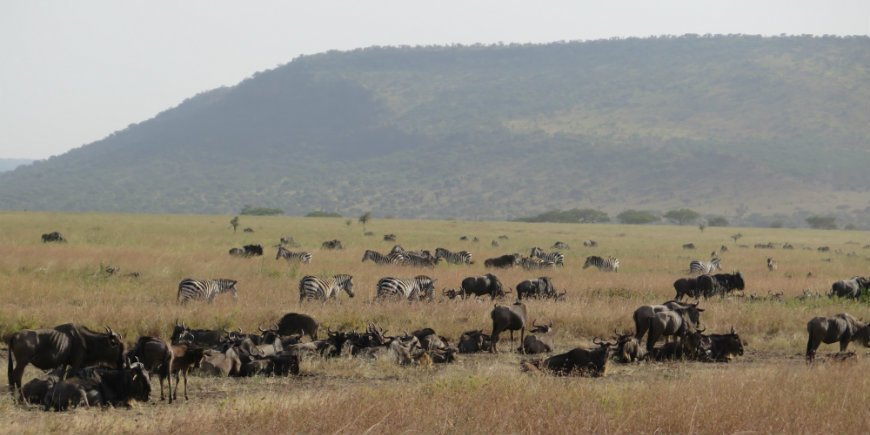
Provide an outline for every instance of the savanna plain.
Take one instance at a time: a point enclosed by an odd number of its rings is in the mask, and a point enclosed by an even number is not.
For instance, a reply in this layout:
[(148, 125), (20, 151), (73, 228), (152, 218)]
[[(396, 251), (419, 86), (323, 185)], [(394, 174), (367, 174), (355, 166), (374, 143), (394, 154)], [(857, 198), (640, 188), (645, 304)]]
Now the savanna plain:
[[(505, 334), (499, 354), (461, 355), (458, 362), (428, 368), (399, 366), (389, 360), (302, 358), (301, 376), (284, 378), (190, 378), (190, 398), (170, 405), (160, 400), (155, 376), (151, 403), (134, 403), (131, 409), (81, 409), (58, 413), (15, 404), (4, 384), (0, 405), (0, 433), (263, 433), (286, 432), (327, 433), (546, 433), (688, 432), (870, 433), (870, 362), (867, 349), (851, 344), (858, 360), (805, 364), (806, 324), (811, 317), (845, 312), (870, 320), (869, 304), (824, 297), (834, 280), (868, 274), (870, 234), (864, 232), (745, 228), (698, 228), (694, 226), (637, 226), (372, 219), (365, 228), (375, 235), (365, 236), (359, 222), (336, 218), (242, 217), (238, 232), (231, 229), (228, 216), (133, 215), (53, 213), (1, 213), (0, 218), (0, 333), (4, 338), (16, 330), (77, 322), (98, 330), (107, 325), (122, 334), (129, 347), (141, 334), (168, 338), (177, 319), (193, 327), (255, 330), (292, 311), (314, 315), (323, 328), (360, 330), (373, 321), (392, 335), (427, 326), (454, 341), (467, 329), (491, 329), (491, 300), (441, 300), (441, 288), (458, 288), (463, 277), (484, 274), (483, 259), (539, 246), (548, 251), (555, 241), (568, 243), (564, 267), (545, 271), (495, 270), (506, 287), (537, 276), (550, 276), (567, 301), (527, 301), (529, 317), (555, 325), (550, 337), (557, 354), (633, 328), (631, 314), (638, 306), (672, 299), (674, 279), (685, 276), (691, 259), (705, 260), (723, 245), (729, 249), (721, 255), (724, 272), (741, 271), (746, 282), (745, 296), (701, 300), (707, 332), (728, 332), (732, 326), (746, 342), (744, 355), (729, 363), (690, 362), (610, 364), (605, 378), (557, 377), (520, 372), (520, 362), (527, 357), (510, 351)], [(405, 249), (464, 249), (473, 253), (476, 265), (440, 265), (431, 270), (379, 265), (360, 261), (366, 248), (387, 253), (395, 243), (382, 240), (390, 232)], [(410, 277), (423, 273), (436, 279), (436, 300), (430, 303), (373, 303), (375, 282), (383, 276)], [(299, 304), (297, 284), (302, 275), (353, 274), (356, 298), (341, 293), (334, 302)], [(212, 303), (176, 304), (177, 282), (186, 277), (238, 279), (238, 302), (223, 294)], [(314, 256), (310, 265), (275, 260), (275, 246), (282, 235), (290, 235)], [(587, 255), (617, 256), (622, 264), (617, 274), (581, 268)], [(266, 255), (249, 259), (231, 258), (227, 250), (251, 243), (263, 244)], [(68, 243), (42, 244), (40, 234), (61, 231)], [(756, 243), (792, 243), (794, 250), (753, 248)], [(320, 250), (322, 241), (341, 239), (343, 251)], [(782, 299), (750, 300), (749, 295), (765, 296), (782, 292)], [(836, 345), (821, 345), (819, 356), (839, 350)], [(773, 257), (780, 267), (770, 272), (766, 267), (766, 258)], [(820, 298), (798, 299), (806, 290), (823, 294)], [(121, 269), (114, 276), (101, 272), (107, 265)], [(23, 381), (43, 374), (30, 367)], [(597, 240), (598, 247), (583, 247), (586, 239)], [(692, 242), (698, 249), (685, 251), (681, 245)], [(123, 276), (138, 271), (138, 278)]]

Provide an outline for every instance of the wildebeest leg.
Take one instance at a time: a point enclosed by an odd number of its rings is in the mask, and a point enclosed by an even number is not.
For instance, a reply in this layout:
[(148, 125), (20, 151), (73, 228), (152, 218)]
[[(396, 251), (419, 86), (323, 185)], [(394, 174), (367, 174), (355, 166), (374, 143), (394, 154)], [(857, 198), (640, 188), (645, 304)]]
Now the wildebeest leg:
[(820, 340), (814, 340), (811, 334), (808, 340), (806, 354), (806, 358), (808, 362), (813, 362), (815, 355), (816, 350), (820, 344)]
[(844, 334), (840, 341), (840, 351), (841, 353), (846, 351), (850, 341), (850, 337), (847, 336), (847, 334)]
[(179, 384), (179, 376), (180, 376), (179, 372), (180, 370), (176, 371), (175, 371), (174, 375), (175, 379), (175, 389), (170, 391), (171, 400), (177, 400), (177, 391)]
[[(520, 332), (520, 343), (523, 344), (524, 342), (524, 334), (525, 328), (523, 327)], [(526, 354), (526, 350), (524, 345), (523, 347), (522, 344), (520, 347), (522, 351), (523, 354)]]
[[(184, 396), (185, 400), (188, 400), (187, 383), (187, 373), (189, 369), (185, 369), (184, 372)], [(177, 381), (176, 383), (176, 389), (177, 387)]]

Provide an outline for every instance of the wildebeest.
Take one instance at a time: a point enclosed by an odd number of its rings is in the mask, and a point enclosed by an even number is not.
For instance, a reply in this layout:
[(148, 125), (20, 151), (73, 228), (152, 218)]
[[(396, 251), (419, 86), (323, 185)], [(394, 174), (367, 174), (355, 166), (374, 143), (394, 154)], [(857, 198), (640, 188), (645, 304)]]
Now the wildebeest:
[(631, 334), (616, 334), (615, 354), (618, 361), (626, 363), (633, 362), (643, 359), (646, 355), (646, 351), (645, 347), (641, 346), (639, 341)]
[(473, 353), (487, 351), (490, 349), (491, 343), (491, 339), (489, 335), (484, 333), (482, 330), (472, 330), (470, 331), (466, 331), (460, 336), (458, 345), (459, 353)]
[(552, 352), (552, 347), (534, 335), (531, 334), (526, 336), (523, 340), (521, 348), (517, 351), (527, 354), (532, 354), (547, 353)]
[(691, 332), (700, 325), (700, 313), (705, 310), (697, 307), (698, 303), (692, 304), (686, 304), (676, 301), (668, 301), (660, 305), (644, 305), (635, 310), (633, 317), (636, 329), (635, 337), (639, 342), (649, 330), (651, 337), (653, 333), (651, 330), (654, 324), (656, 326), (657, 334), (653, 342), (663, 335), (675, 335), (685, 323), (681, 320), (667, 316), (661, 319), (658, 315), (665, 312), (673, 312), (678, 313), (676, 317), (681, 319), (685, 316), (691, 325), (686, 331)]
[(831, 292), (827, 295), (830, 297), (838, 296), (836, 297), (858, 299), (864, 291), (870, 289), (870, 279), (859, 276), (855, 276), (849, 279), (833, 282)]
[(698, 288), (698, 281), (696, 277), (687, 277), (685, 278), (681, 278), (675, 281), (673, 285), (675, 289), (676, 293), (674, 300), (682, 300), (683, 296), (688, 296), (697, 299), (702, 295)]
[(127, 353), (125, 359), (142, 363), (144, 367), (148, 371), (150, 375), (157, 374), (160, 382), (160, 401), (165, 399), (163, 386), (164, 380), (169, 379), (169, 391), (172, 392), (172, 384), (169, 375), (170, 364), (172, 359), (172, 351), (167, 343), (159, 338), (147, 336), (140, 336), (136, 343)]
[(385, 241), (389, 241), (394, 242), (397, 240), (397, 236), (394, 234), (387, 234), (383, 236), (383, 240)]
[(479, 296), (486, 295), (490, 295), (492, 300), (498, 297), (504, 297), (506, 293), (499, 279), (493, 274), (488, 273), (482, 276), (466, 277), (461, 284), (461, 295), (463, 299), (470, 295)]
[(234, 247), (229, 250), (229, 254), (230, 256), (241, 257), (245, 257), (245, 253), (244, 249)]
[(733, 326), (729, 334), (710, 334), (711, 346), (710, 355), (713, 361), (725, 362), (730, 360), (735, 356), (742, 356), (744, 352), (744, 342), (734, 330)]
[(648, 321), (647, 351), (651, 352), (656, 341), (660, 338), (669, 336), (682, 337), (689, 333), (694, 332), (698, 326), (698, 309), (693, 306), (674, 309), (656, 312)]
[(243, 232), (248, 233), (253, 233), (256, 232), (252, 229), (254, 228), (247, 227), (243, 229)]
[(257, 244), (250, 244), (243, 246), (244, 251), (244, 255), (248, 257), (257, 256), (263, 256), (263, 249), (261, 245)]
[[(21, 387), (21, 379), (25, 368), (29, 363), (42, 370), (58, 368), (65, 369), (68, 365), (71, 373), (84, 367), (101, 363), (117, 367), (123, 363), (124, 346), (120, 336), (106, 326), (106, 333), (98, 333), (76, 324), (63, 324), (51, 329), (23, 330), (12, 334), (7, 341), (8, 353), (8, 377), (10, 388), (13, 394)], [(61, 374), (62, 380), (65, 374)]]
[(20, 399), (24, 404), (41, 404), (46, 397), (47, 393), (59, 382), (59, 377), (51, 375), (44, 379), (40, 379), (36, 378), (31, 380), (22, 386), (21, 390)]
[(47, 234), (42, 234), (41, 238), (43, 243), (54, 242), (63, 243), (67, 241), (64, 238), (60, 233), (55, 231)]
[(226, 332), (217, 330), (199, 329), (191, 329), (182, 322), (176, 321), (170, 340), (170, 344), (178, 344), (182, 342), (188, 342), (198, 346), (209, 347), (214, 347), (220, 345), (222, 339)]
[(131, 400), (147, 402), (151, 391), (148, 372), (141, 363), (128, 361), (119, 369), (97, 368), (88, 368), (73, 373), (71, 378), (57, 383), (49, 392), (44, 401), (45, 408), (57, 411), (62, 411), (74, 406), (128, 406)]
[[(229, 347), (223, 352), (216, 350), (204, 350), (200, 365), (201, 370), (206, 373), (213, 376), (222, 376), (222, 377), (238, 375), (242, 368), (242, 364), (236, 347)], [(176, 378), (176, 393), (178, 386), (178, 378)]]
[(687, 243), (682, 245), (682, 248), (688, 250), (693, 250), (696, 248), (694, 244), (692, 243)]
[[(169, 403), (177, 399), (177, 392), (179, 381), (179, 375), (183, 373), (184, 385), (184, 399), (188, 400), (187, 389), (187, 377), (191, 368), (199, 367), (204, 355), (205, 349), (188, 343), (183, 343), (179, 344), (174, 344), (170, 346), (171, 358), (167, 372), (169, 377), (175, 376), (175, 390), (172, 389), (171, 380), (169, 383)], [(161, 380), (161, 401), (162, 399), (162, 378)]]
[(857, 341), (866, 347), (870, 347), (870, 324), (860, 321), (853, 316), (847, 313), (840, 313), (830, 317), (816, 317), (812, 319), (807, 323), (808, 338), (806, 357), (808, 361), (813, 361), (817, 349), (821, 343), (832, 344), (830, 343), (840, 342), (840, 352), (846, 352), (848, 345), (851, 341)]
[(589, 239), (583, 242), (584, 247), (597, 247), (598, 245), (597, 241)]
[(593, 349), (589, 349), (578, 347), (568, 352), (550, 357), (534, 365), (539, 369), (544, 370), (559, 376), (566, 376), (574, 374), (597, 377), (605, 375), (609, 358), (612, 352), (613, 343), (598, 341), (597, 338), (593, 338), (593, 343), (599, 347)]
[(490, 352), (497, 353), (497, 345), (500, 333), (504, 331), (510, 331), (512, 346), (514, 341), (514, 337), (513, 332), (519, 330), (520, 332), (520, 341), (524, 341), (525, 327), (527, 320), (527, 312), (526, 307), (522, 302), (518, 301), (510, 306), (500, 306), (497, 303), (491, 312), (492, 328), (491, 338), (492, 342)]
[(303, 314), (297, 313), (286, 313), (279, 321), (276, 328), (278, 335), (287, 336), (295, 334), (308, 335), (311, 339), (313, 341), (317, 340), (318, 323), (316, 321), (313, 317)]
[(546, 298), (555, 297), (557, 293), (552, 283), (551, 277), (540, 277), (539, 278), (530, 280), (525, 280), (517, 284), (516, 289), (518, 299), (529, 298)]
[(702, 275), (697, 278), (697, 290), (706, 298), (711, 297), (716, 294), (723, 296), (734, 290), (744, 290), (745, 283), (740, 272), (730, 274)]
[(560, 249), (564, 250), (566, 249), (570, 249), (570, 246), (566, 243), (561, 241), (557, 241), (553, 244), (552, 249)]
[(488, 259), (484, 263), (485, 267), (490, 268), (509, 268), (519, 264), (522, 257), (518, 254), (508, 254), (497, 257)]
[(322, 243), (321, 248), (322, 249), (335, 250), (339, 250), (343, 249), (342, 243), (338, 240), (337, 239), (333, 239), (333, 240), (326, 241)]

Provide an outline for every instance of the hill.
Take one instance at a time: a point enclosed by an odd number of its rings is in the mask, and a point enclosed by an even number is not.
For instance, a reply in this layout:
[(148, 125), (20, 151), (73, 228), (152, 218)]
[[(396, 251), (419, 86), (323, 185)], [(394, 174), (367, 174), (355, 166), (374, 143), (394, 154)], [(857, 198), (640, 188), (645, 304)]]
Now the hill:
[(28, 159), (0, 158), (0, 172), (10, 171), (20, 166), (26, 165), (32, 163), (34, 160)]
[(825, 37), (688, 36), (526, 45), (428, 47), (378, 47), (300, 57), (279, 68), (257, 74), (235, 86), (202, 93), (153, 118), (68, 153), (0, 175), (0, 203), (7, 209), (234, 213), (246, 203), (299, 215), (315, 210), (330, 210), (349, 217), (371, 209), (377, 216), (495, 218), (526, 216), (552, 209), (597, 208), (615, 213), (624, 208), (659, 209), (688, 207), (728, 216), (732, 222), (773, 218), (793, 220), (811, 213), (835, 213), (841, 222), (867, 222), (870, 202), (870, 123), (865, 122), (870, 107), (870, 39)]

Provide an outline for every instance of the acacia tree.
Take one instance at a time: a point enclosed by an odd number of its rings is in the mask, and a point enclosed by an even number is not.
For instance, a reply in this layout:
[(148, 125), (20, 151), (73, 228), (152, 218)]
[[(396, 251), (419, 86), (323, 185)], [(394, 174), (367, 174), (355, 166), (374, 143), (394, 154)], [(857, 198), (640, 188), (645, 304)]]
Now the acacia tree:
[(230, 223), (235, 233), (239, 224), (239, 218), (237, 215), (230, 220)]
[(836, 218), (833, 216), (812, 216), (807, 218), (806, 217), (806, 221), (813, 229), (836, 229), (837, 227), (835, 221)]
[(360, 216), (358, 220), (362, 224), (364, 232), (365, 234), (366, 230), (366, 224), (370, 221), (371, 217), (371, 212), (365, 212), (364, 214)]
[(675, 210), (671, 210), (665, 213), (664, 217), (676, 224), (680, 225), (684, 225), (693, 222), (699, 218), (700, 214), (692, 209), (683, 209)]

